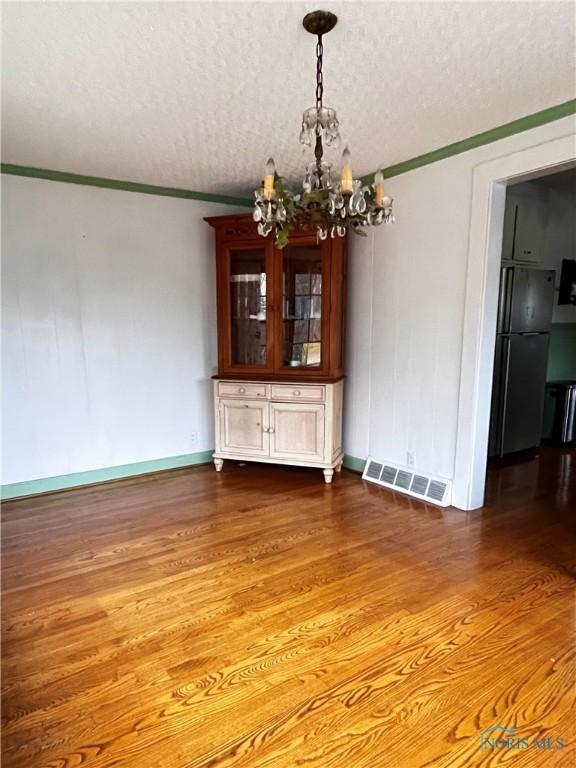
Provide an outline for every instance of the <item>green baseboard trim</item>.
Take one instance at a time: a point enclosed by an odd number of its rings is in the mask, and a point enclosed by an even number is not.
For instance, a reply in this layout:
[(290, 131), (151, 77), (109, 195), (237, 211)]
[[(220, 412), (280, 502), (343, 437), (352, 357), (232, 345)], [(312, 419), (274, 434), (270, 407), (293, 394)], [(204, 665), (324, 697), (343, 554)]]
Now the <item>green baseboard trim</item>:
[(365, 459), (361, 459), (350, 455), (345, 454), (343, 461), (343, 466), (350, 470), (357, 472), (361, 474), (363, 473), (366, 461)]
[[(523, 117), (502, 125), (413, 158), (382, 169), (385, 178), (393, 177), (421, 167), (505, 138), (571, 115), (576, 114), (576, 99), (574, 99)], [(373, 183), (374, 173), (365, 176), (361, 179), (364, 184), (369, 185)]]
[[(97, 484), (119, 479), (133, 477), (173, 469), (209, 463), (212, 461), (213, 450), (187, 454), (128, 464), (115, 466), (58, 476), (49, 477), (9, 484), (0, 486), (0, 499), (6, 500), (59, 491), (82, 486)], [(362, 473), (365, 465), (365, 460), (345, 454), (343, 461), (344, 467), (355, 472)]]
[(190, 190), (152, 185), (134, 182), (90, 176), (86, 175), (17, 165), (3, 162), (0, 166), (1, 173), (12, 175), (90, 186), (154, 195), (190, 199), (252, 208), (253, 200), (226, 195), (200, 192)]
[(208, 463), (212, 460), (213, 450), (187, 454), (87, 471), (8, 484), (0, 486), (0, 498), (4, 500), (52, 492), (85, 485), (89, 485), (166, 470)]

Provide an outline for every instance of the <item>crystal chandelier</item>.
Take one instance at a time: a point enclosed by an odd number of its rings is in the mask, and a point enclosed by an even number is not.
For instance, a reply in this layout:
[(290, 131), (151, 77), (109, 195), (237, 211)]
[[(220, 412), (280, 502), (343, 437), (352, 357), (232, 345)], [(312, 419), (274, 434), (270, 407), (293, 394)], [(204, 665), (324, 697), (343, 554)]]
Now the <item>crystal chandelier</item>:
[(273, 159), (267, 161), (263, 186), (255, 192), (254, 220), (258, 225), (258, 233), (265, 237), (274, 232), (278, 248), (287, 245), (290, 229), (316, 229), (318, 238), (323, 241), (328, 237), (344, 237), (349, 229), (361, 235), (365, 226), (393, 222), (392, 199), (384, 193), (384, 178), (380, 170), (375, 174), (372, 188), (353, 178), (350, 152), (347, 146), (343, 151), (341, 173), (335, 177), (330, 163), (323, 161), (324, 146), (337, 149), (340, 145), (339, 121), (335, 110), (323, 105), (323, 46), (322, 37), (337, 24), (337, 18), (332, 12), (315, 11), (304, 16), (303, 25), (308, 32), (317, 36), (316, 55), (317, 62), (316, 91), (316, 105), (303, 112), (300, 143), (314, 149), (315, 160), (306, 165), (301, 194), (293, 194), (276, 171)]

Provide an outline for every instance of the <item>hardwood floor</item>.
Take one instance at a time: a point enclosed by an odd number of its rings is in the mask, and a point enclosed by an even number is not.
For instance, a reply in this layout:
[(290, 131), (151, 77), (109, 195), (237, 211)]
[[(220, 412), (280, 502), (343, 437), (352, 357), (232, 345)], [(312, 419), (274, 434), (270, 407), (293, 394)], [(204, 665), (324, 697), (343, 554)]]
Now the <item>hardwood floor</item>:
[[(204, 467), (7, 503), (3, 507), (3, 766), (25, 768), (128, 767), (149, 768), (401, 768), (493, 766), (572, 766), (576, 763), (574, 710), (575, 668), (575, 570), (576, 452), (547, 451), (523, 464), (499, 466), (490, 473), (487, 507), (481, 512), (443, 511), (363, 482), (346, 470), (328, 487), (319, 472), (291, 468), (225, 465), (222, 475)], [(482, 744), (479, 733), (495, 725), (517, 728), (508, 749)]]

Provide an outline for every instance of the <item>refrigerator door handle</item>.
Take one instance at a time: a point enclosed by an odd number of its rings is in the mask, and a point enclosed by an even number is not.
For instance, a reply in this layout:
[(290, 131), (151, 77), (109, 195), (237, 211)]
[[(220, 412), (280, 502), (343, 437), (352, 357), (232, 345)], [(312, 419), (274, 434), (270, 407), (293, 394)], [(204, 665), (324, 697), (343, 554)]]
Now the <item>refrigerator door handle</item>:
[(506, 419), (506, 409), (510, 370), (510, 341), (509, 337), (505, 336), (503, 338), (503, 343), (505, 347), (504, 356), (504, 379), (502, 392), (501, 409), (502, 407), (501, 416), (499, 450), (499, 455), (501, 458), (504, 454), (505, 425)]
[(503, 267), (501, 274), (501, 280), (499, 300), (498, 321), (497, 333), (506, 333), (510, 332), (510, 322), (513, 286), (514, 280), (514, 267)]

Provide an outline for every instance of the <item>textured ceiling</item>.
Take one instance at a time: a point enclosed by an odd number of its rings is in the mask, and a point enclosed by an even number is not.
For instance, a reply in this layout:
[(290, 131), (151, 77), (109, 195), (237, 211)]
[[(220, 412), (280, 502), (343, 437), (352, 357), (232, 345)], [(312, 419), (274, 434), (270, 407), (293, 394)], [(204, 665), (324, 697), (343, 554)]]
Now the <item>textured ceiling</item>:
[[(10, 163), (209, 192), (245, 193), (262, 178), (263, 163), (272, 154), (282, 175), (299, 180), (305, 159), (297, 139), (302, 110), (314, 104), (315, 40), (300, 27), (303, 14), (318, 7), (315, 2), (138, 2), (3, 3), (3, 160)], [(426, 152), (574, 97), (574, 3), (549, 1), (541, 2), (331, 2), (319, 6), (337, 12), (340, 23), (325, 39), (325, 104), (338, 109), (343, 137), (351, 145), (355, 175), (361, 175)]]

